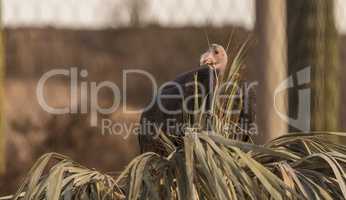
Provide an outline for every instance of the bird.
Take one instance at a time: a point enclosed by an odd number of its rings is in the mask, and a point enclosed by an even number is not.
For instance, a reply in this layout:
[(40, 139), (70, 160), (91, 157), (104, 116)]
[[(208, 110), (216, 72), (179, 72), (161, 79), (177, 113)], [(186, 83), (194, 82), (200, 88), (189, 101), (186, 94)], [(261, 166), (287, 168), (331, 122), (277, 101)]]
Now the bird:
[[(182, 147), (182, 138), (187, 122), (183, 112), (177, 112), (182, 110), (193, 111), (195, 108), (195, 99), (185, 102), (189, 97), (193, 97), (196, 91), (195, 88), (196, 80), (199, 85), (198, 92), (201, 96), (199, 102), (200, 104), (205, 98), (206, 100), (205, 108), (209, 110), (216, 76), (225, 72), (228, 62), (228, 56), (225, 48), (221, 45), (213, 43), (209, 46), (206, 51), (201, 54), (198, 67), (192, 70), (179, 75), (162, 89), (160, 94), (156, 96), (154, 105), (142, 113), (140, 120), (141, 125), (139, 130), (138, 139), (141, 153), (149, 152), (153, 152), (166, 157), (168, 152), (164, 148), (161, 141), (157, 138), (160, 133), (165, 134), (172, 142), (177, 147)], [(168, 95), (175, 95), (175, 99), (168, 98), (164, 98)], [(189, 122), (193, 121), (193, 117), (192, 115)]]
[(226, 51), (222, 45), (217, 44), (213, 43), (215, 44), (211, 44), (211, 45), (206, 52), (203, 53), (200, 58), (200, 66), (205, 65), (207, 65), (214, 68), (222, 73), (224, 72), (227, 66), (228, 60), (228, 56)]

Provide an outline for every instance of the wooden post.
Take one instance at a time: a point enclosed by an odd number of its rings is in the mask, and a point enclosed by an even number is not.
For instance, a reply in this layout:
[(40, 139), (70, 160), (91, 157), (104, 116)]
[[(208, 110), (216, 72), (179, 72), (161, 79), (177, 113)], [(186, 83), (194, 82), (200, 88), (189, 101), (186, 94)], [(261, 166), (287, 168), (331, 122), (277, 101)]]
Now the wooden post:
[(274, 105), (274, 101), (275, 89), (287, 78), (286, 31), (286, 4), (285, 0), (256, 0), (256, 24), (255, 28), (257, 39), (257, 48), (256, 52), (257, 62), (254, 67), (261, 68), (256, 70), (262, 72), (257, 75), (259, 83), (256, 96), (257, 100), (257, 109), (256, 113), (259, 130), (257, 142), (262, 143), (281, 135), (287, 131), (287, 123), (282, 120), (277, 113), (277, 109), (283, 116), (287, 111), (287, 106), (285, 105), (286, 95), (280, 93), (276, 98), (276, 105)]
[[(335, 23), (334, 8), (334, 0), (287, 0), (287, 21), (288, 27), (287, 31), (288, 39), (288, 69), (289, 73), (295, 73), (305, 67), (311, 66), (311, 86), (312, 90), (311, 103), (311, 130), (318, 130), (338, 131), (340, 119), (340, 75), (339, 56), (338, 35)], [(297, 93), (293, 91), (289, 93), (289, 112), (290, 116), (297, 116)]]
[(0, 51), (0, 175), (4, 175), (6, 168), (6, 135), (4, 131), (4, 110), (3, 106), (4, 94), (4, 88), (3, 90), (4, 82), (4, 72), (5, 60), (4, 45), (3, 36), (2, 15), (2, 1), (0, 0)]

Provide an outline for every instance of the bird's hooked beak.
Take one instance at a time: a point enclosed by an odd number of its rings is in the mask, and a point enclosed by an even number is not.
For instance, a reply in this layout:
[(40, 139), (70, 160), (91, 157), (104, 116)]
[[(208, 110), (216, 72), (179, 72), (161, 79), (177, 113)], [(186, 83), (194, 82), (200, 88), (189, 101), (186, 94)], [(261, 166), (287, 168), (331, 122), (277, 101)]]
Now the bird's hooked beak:
[(203, 57), (202, 60), (202, 64), (205, 64), (211, 66), (215, 66), (217, 64), (215, 59), (212, 53), (213, 52), (208, 51)]

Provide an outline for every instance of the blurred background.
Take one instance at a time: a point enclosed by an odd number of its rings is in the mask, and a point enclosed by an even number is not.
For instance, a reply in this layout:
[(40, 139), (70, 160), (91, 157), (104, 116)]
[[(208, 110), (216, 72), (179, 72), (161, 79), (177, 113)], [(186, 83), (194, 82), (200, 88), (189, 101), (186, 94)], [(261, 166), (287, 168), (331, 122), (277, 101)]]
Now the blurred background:
[[(122, 70), (127, 69), (142, 69), (152, 73), (160, 84), (172, 79), (178, 74), (198, 66), (200, 54), (208, 47), (206, 34), (211, 42), (226, 45), (232, 34), (231, 52), (233, 56), (246, 40), (250, 40), (247, 50), (245, 77), (251, 81), (257, 81), (257, 122), (259, 129), (258, 144), (289, 131), (300, 131), (290, 126), (276, 114), (276, 109), (295, 120), (299, 114), (299, 91), (303, 88), (311, 88), (311, 122), (307, 121), (311, 130), (346, 131), (346, 104), (344, 100), (346, 96), (346, 79), (342, 74), (346, 74), (346, 0), (261, 0), (87, 0), (1, 0), (1, 80), (0, 87), (1, 96), (0, 167), (0, 194), (13, 193), (36, 159), (46, 152), (57, 152), (68, 156), (86, 166), (116, 175), (138, 153), (137, 140), (133, 135), (126, 139), (120, 136), (102, 135), (100, 129), (90, 126), (88, 114), (53, 115), (44, 111), (37, 102), (36, 93), (37, 82), (44, 73), (53, 69), (69, 69), (73, 67), (86, 70), (90, 73), (84, 81), (111, 81), (122, 87)], [(45, 87), (45, 94), (49, 105), (58, 107), (69, 106), (71, 102), (69, 80), (62, 78), (49, 81)], [(151, 85), (140, 79), (134, 78), (129, 80), (127, 92), (127, 106), (135, 109), (147, 104), (150, 100)], [(139, 114), (129, 114), (120, 111), (103, 117), (113, 121), (130, 124), (138, 121)], [(273, 95), (278, 85), (291, 76), (295, 85), (278, 97), (274, 108)], [(308, 66), (311, 67), (311, 83), (300, 85), (296, 73)], [(114, 99), (108, 90), (98, 96), (103, 105), (108, 105)]]

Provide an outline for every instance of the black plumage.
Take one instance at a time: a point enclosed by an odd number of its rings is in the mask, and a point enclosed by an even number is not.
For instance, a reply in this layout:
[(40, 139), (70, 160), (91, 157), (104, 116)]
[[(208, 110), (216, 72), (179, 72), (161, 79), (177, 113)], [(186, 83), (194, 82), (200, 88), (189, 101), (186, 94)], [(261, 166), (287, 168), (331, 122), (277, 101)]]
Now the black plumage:
[[(218, 71), (208, 66), (203, 66), (196, 69), (180, 75), (173, 81), (176, 85), (169, 84), (161, 90), (163, 92), (156, 97), (154, 106), (142, 113), (140, 120), (141, 126), (138, 137), (141, 153), (150, 151), (162, 154), (166, 154), (158, 137), (159, 131), (162, 131), (177, 147), (182, 146), (182, 141), (181, 141), (186, 125), (194, 120), (192, 115), (187, 119), (183, 112), (177, 113), (169, 113), (166, 111), (174, 111), (186, 109), (193, 111), (195, 104), (195, 98), (186, 99), (190, 97), (194, 97), (195, 91), (195, 79), (201, 87), (197, 87), (200, 95), (198, 102), (200, 106), (205, 98), (205, 106), (206, 110), (210, 109), (210, 105), (216, 78)], [(247, 109), (247, 113), (241, 112), (240, 118), (247, 118), (247, 121), (254, 121), (252, 105), (251, 110)], [(163, 95), (177, 95), (180, 96), (173, 99), (168, 99)], [(187, 102), (184, 108), (183, 101)], [(253, 102), (242, 101), (250, 104)], [(165, 110), (161, 109), (163, 105)], [(204, 92), (201, 88), (205, 88)]]

